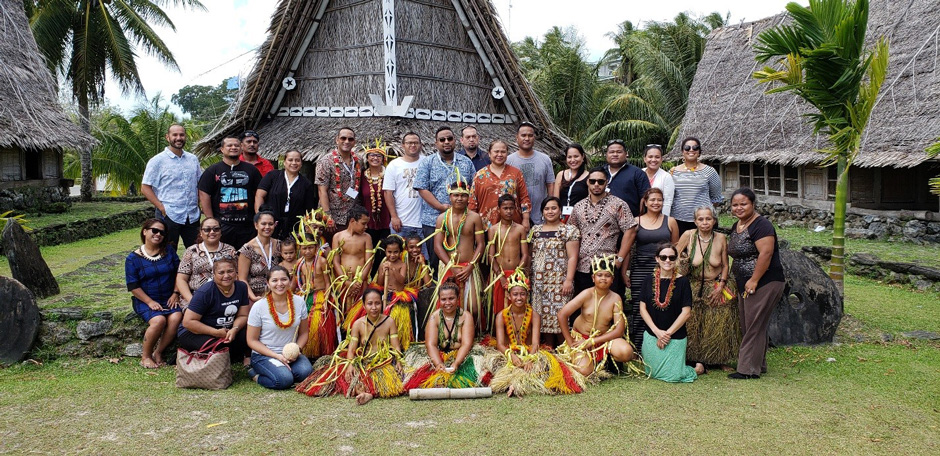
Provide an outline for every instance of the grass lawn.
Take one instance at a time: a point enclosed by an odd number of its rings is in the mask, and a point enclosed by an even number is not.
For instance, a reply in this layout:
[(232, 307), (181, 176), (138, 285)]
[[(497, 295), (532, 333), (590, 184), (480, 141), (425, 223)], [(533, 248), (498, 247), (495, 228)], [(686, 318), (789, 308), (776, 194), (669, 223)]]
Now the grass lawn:
[[(529, 453), (632, 454), (636, 453), (853, 454), (940, 454), (940, 342), (901, 339), (900, 333), (918, 329), (938, 332), (940, 293), (915, 291), (849, 275), (846, 279), (845, 318), (836, 344), (813, 347), (773, 348), (769, 353), (769, 373), (758, 381), (734, 382), (715, 370), (692, 384), (675, 385), (651, 380), (617, 377), (576, 396), (412, 402), (404, 398), (377, 400), (361, 408), (345, 398), (313, 399), (290, 391), (272, 392), (252, 383), (238, 367), (234, 386), (225, 391), (176, 390), (172, 368), (149, 371), (139, 367), (137, 358), (95, 359), (60, 359), (41, 366), (26, 362), (0, 371), (0, 453), (241, 454), (349, 453), (354, 454)], [(123, 256), (139, 242), (137, 228), (95, 239), (42, 249), (64, 292), (41, 303), (43, 307), (79, 305), (97, 310), (129, 311), (129, 297), (123, 286)], [(892, 334), (892, 342), (881, 342), (881, 333)], [(5, 261), (0, 263), (0, 273), (8, 273)]]
[(91, 201), (93, 202), (74, 202), (68, 211), (64, 213), (54, 214), (50, 213), (46, 214), (26, 214), (25, 217), (27, 221), (26, 225), (34, 229), (37, 229), (60, 223), (65, 223), (99, 217), (103, 217), (116, 214), (123, 212), (137, 210), (152, 207), (149, 202)]

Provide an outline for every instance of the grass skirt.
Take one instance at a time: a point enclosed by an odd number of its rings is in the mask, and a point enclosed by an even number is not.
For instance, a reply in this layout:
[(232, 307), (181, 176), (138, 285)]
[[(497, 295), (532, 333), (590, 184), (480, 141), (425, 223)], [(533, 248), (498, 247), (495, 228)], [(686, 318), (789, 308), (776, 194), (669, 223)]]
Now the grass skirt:
[(343, 354), (347, 344), (344, 342), (332, 357), (323, 357), (316, 363), (314, 372), (296, 387), (296, 391), (311, 396), (324, 397), (334, 395), (343, 395), (347, 397), (354, 397), (361, 393), (368, 393), (375, 397), (386, 398), (399, 396), (404, 393), (403, 380), (404, 370), (398, 353), (384, 344), (376, 353), (366, 356), (357, 356), (351, 359), (345, 358)]
[[(708, 303), (708, 297), (714, 285), (714, 281), (707, 281), (703, 284), (701, 280), (691, 280), (692, 286), (693, 304), (690, 316), (686, 323), (688, 338), (688, 347), (687, 356), (689, 360), (693, 360), (708, 365), (728, 365), (737, 357), (742, 335), (740, 325), (736, 293), (731, 279), (728, 286), (735, 297), (719, 306), (713, 306)], [(703, 290), (703, 297), (699, 298), (699, 290), (703, 285), (707, 289)]]
[[(491, 375), (484, 369), (483, 364), (484, 353), (482, 348), (478, 346), (472, 347), (470, 353), (460, 366), (452, 373), (437, 371), (432, 364), (424, 345), (415, 344), (404, 354), (405, 365), (417, 367), (406, 377), (404, 387), (405, 391), (416, 388), (468, 388), (488, 385)], [(445, 365), (449, 366), (457, 354), (457, 349), (442, 354)]]
[(512, 363), (511, 358), (508, 354), (500, 353), (494, 349), (488, 349), (484, 359), (484, 368), (493, 374), (490, 386), (494, 393), (502, 393), (508, 391), (511, 386), (514, 394), (520, 397), (529, 394), (540, 394), (549, 395), (582, 393), (587, 383), (587, 379), (560, 360), (555, 354), (543, 349), (534, 354), (530, 355), (524, 351), (516, 354), (524, 361), (532, 361), (532, 367), (527, 370), (522, 366), (517, 366)]
[(645, 371), (649, 377), (671, 383), (692, 383), (698, 376), (692, 367), (685, 365), (686, 356), (687, 339), (674, 339), (663, 349), (658, 349), (656, 336), (644, 331), (644, 335), (642, 351), (646, 366)]
[(418, 297), (417, 290), (411, 288), (407, 288), (403, 291), (390, 293), (392, 299), (389, 299), (390, 305), (385, 309), (384, 313), (392, 318), (396, 325), (400, 342), (403, 350), (407, 350), (415, 339), (414, 329), (412, 319), (412, 308)]
[(329, 294), (324, 290), (318, 290), (307, 295), (306, 300), (309, 316), (309, 329), (307, 341), (301, 351), (307, 357), (318, 357), (332, 354), (338, 347), (336, 314), (332, 305), (328, 300)]

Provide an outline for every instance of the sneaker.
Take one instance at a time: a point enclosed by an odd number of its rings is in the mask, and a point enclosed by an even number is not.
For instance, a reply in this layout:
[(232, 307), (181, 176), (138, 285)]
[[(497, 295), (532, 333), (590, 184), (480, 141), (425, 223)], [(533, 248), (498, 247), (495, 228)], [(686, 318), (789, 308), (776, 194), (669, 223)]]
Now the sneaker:
[(728, 375), (729, 380), (730, 379), (759, 379), (761, 375), (755, 374), (744, 374), (737, 372), (735, 372)]

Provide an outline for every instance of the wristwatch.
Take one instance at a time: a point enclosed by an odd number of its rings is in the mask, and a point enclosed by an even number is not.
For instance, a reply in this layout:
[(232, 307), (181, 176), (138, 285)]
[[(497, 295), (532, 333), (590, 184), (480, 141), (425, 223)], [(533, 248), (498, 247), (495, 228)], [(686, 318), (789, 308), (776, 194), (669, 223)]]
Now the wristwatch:
[(624, 258), (620, 256), (617, 256), (616, 259), (616, 263), (617, 261), (618, 265), (622, 264), (624, 260)]

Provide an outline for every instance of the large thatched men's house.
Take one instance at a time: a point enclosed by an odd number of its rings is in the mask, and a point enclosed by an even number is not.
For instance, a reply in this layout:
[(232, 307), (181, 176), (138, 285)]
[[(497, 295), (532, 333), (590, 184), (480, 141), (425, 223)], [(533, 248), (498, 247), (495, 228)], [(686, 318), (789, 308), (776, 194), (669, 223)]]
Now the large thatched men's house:
[(37, 47), (20, 0), (0, 0), (0, 212), (15, 209), (40, 208), (54, 202), (67, 202), (71, 181), (63, 178), (63, 149), (87, 150), (94, 145), (94, 139), (69, 120), (58, 103), (55, 83)]
[(281, 0), (272, 18), (268, 39), (259, 50), (257, 64), (242, 85), (233, 115), (199, 145), (200, 152), (213, 149), (225, 135), (253, 129), (261, 134), (262, 155), (272, 159), (290, 148), (298, 148), (309, 161), (334, 148), (337, 129), (347, 125), (357, 130), (360, 146), (378, 137), (397, 148), (402, 134), (415, 130), (430, 147), (435, 129), (442, 125), (476, 125), (484, 144), (496, 138), (513, 139), (520, 121), (529, 121), (539, 126), (542, 134), (535, 147), (550, 154), (562, 151), (567, 139), (557, 132), (522, 74), (490, 0)]
[[(765, 86), (759, 86), (750, 75), (761, 67), (754, 59), (753, 46), (759, 33), (786, 20), (783, 14), (754, 22), (717, 29), (710, 35), (692, 87), (680, 137), (695, 136), (703, 141), (703, 159), (719, 166), (727, 193), (741, 186), (751, 186), (763, 201), (785, 203), (791, 216), (810, 223), (801, 207), (831, 211), (834, 200), (836, 167), (819, 168), (822, 156), (814, 151), (825, 147), (824, 138), (812, 136), (812, 128), (799, 116), (811, 109), (792, 94), (764, 95)], [(928, 159), (923, 150), (940, 136), (940, 6), (936, 0), (885, 1), (872, 0), (868, 36), (869, 43), (884, 34), (889, 40), (890, 56), (888, 75), (861, 146), (861, 152), (850, 171), (849, 220), (854, 229), (867, 228), (872, 221), (898, 219), (896, 226), (912, 225), (914, 231), (925, 234), (940, 227), (940, 200), (929, 192), (928, 179), (940, 173), (940, 162)]]

